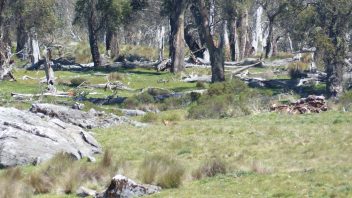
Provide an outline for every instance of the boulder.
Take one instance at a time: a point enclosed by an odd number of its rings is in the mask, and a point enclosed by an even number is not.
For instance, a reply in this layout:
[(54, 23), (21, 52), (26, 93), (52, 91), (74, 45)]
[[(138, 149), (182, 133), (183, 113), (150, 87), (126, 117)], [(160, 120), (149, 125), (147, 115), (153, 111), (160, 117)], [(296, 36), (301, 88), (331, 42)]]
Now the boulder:
[(124, 198), (139, 197), (147, 195), (149, 195), (160, 192), (161, 188), (157, 186), (150, 185), (138, 184), (132, 180), (122, 175), (116, 175), (112, 180), (109, 186), (106, 191), (97, 195), (96, 198)]
[(91, 134), (87, 132), (83, 129), (77, 126), (64, 122), (56, 117), (40, 116), (28, 111), (24, 111), (13, 108), (6, 108), (0, 107), (0, 168), (9, 167), (20, 165), (37, 164), (50, 159), (57, 153), (64, 152), (73, 156), (74, 158), (79, 159), (86, 157), (93, 158), (93, 154), (101, 153), (101, 148), (98, 143)]
[(64, 122), (69, 123), (81, 127), (85, 129), (90, 129), (100, 127), (109, 127), (115, 125), (121, 124), (125, 122), (122, 118), (117, 116), (113, 114), (108, 114), (92, 109), (88, 112), (81, 111), (76, 109), (73, 109), (68, 107), (51, 104), (33, 104), (30, 110), (33, 113), (44, 115), (52, 118), (56, 118)]

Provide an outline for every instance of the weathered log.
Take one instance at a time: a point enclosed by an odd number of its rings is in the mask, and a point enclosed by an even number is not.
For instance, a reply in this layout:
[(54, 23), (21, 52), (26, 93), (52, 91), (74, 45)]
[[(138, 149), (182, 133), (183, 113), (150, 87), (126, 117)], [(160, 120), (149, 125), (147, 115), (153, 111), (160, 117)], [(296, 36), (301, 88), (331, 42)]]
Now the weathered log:
[(50, 93), (34, 94), (27, 94), (15, 93), (11, 93), (11, 96), (14, 98), (22, 99), (23, 98), (31, 98), (36, 97), (49, 96), (58, 97), (62, 97), (66, 98), (73, 97), (72, 93), (68, 92), (58, 92), (56, 93)]
[(88, 85), (86, 84), (79, 87), (88, 88), (105, 89), (105, 90), (109, 89), (110, 90), (121, 90), (134, 91), (134, 89), (132, 89), (123, 84), (122, 82), (117, 81), (115, 82), (109, 82), (105, 84), (98, 84)]
[(240, 73), (250, 68), (262, 65), (262, 62), (258, 62), (256, 63), (251, 65), (245, 66), (241, 67), (243, 68), (237, 69), (237, 70), (232, 72), (232, 75), (235, 75)]
[(190, 83), (197, 82), (211, 82), (211, 76), (209, 75), (205, 76), (191, 75), (181, 80), (184, 82), (188, 82)]

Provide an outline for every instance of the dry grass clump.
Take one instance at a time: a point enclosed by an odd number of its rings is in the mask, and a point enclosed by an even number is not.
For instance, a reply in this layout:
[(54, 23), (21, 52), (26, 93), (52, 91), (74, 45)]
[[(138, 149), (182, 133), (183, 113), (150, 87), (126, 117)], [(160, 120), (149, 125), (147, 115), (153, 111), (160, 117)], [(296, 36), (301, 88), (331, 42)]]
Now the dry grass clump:
[(89, 81), (87, 79), (80, 77), (76, 77), (78, 78), (74, 78), (70, 80), (70, 85), (74, 87), (77, 87), (83, 84), (84, 83), (88, 83), (89, 85)]
[(141, 119), (142, 122), (147, 123), (153, 123), (158, 121), (159, 119), (158, 115), (155, 113), (149, 112), (145, 114)]
[(31, 197), (32, 193), (32, 191), (30, 187), (23, 182), (23, 177), (24, 177), (20, 169), (21, 168), (12, 168), (5, 171), (0, 176), (0, 197), (3, 198), (24, 198)]
[(201, 179), (207, 177), (213, 177), (220, 174), (226, 174), (227, 170), (226, 164), (221, 160), (217, 159), (211, 159), (213, 160), (208, 160), (203, 163), (199, 168), (192, 173), (193, 178), (197, 179)]
[(305, 76), (304, 71), (308, 70), (309, 68), (309, 64), (302, 62), (294, 62), (296, 63), (291, 63), (288, 67), (289, 72), (289, 76), (293, 79), (295, 79), (300, 78)]
[(139, 176), (144, 183), (157, 185), (163, 188), (176, 188), (180, 186), (182, 182), (182, 178), (185, 171), (183, 166), (177, 161), (168, 157), (164, 156), (156, 155), (152, 155), (154, 156), (146, 157), (139, 169)]
[(107, 77), (109, 81), (122, 81), (124, 78), (122, 74), (121, 76), (121, 74), (117, 72), (112, 72), (114, 73), (110, 73)]

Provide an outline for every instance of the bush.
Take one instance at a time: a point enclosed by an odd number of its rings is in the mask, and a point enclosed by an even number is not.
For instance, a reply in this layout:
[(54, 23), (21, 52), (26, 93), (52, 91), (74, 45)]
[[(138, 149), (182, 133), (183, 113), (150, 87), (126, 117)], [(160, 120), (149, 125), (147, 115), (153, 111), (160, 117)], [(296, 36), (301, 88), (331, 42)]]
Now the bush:
[(180, 97), (172, 97), (164, 99), (159, 105), (159, 107), (160, 109), (165, 111), (168, 110), (173, 110), (183, 108), (191, 104), (192, 103), (192, 99), (190, 94), (185, 95)]
[(208, 90), (208, 95), (213, 96), (223, 95), (226, 94), (237, 94), (244, 91), (248, 89), (248, 87), (245, 83), (238, 79), (233, 79), (235, 80), (232, 80), (224, 82), (211, 84)]
[(352, 91), (350, 91), (346, 92), (343, 96), (340, 97), (339, 102), (343, 109), (343, 110), (347, 111), (351, 111), (352, 109)]
[(112, 72), (114, 73), (110, 73), (108, 76), (108, 80), (111, 81), (122, 81), (123, 80), (123, 76), (120, 74), (116, 72)]
[(155, 113), (150, 112), (146, 113), (142, 118), (141, 121), (147, 123), (157, 122), (158, 120), (158, 115)]
[(162, 117), (162, 120), (165, 120), (173, 122), (180, 121), (182, 120), (182, 116), (178, 113), (170, 113), (172, 114), (168, 114)]
[(70, 80), (70, 82), (71, 86), (76, 87), (77, 87), (84, 83), (88, 83), (90, 82), (86, 79), (81, 77), (76, 77), (78, 78), (74, 78)]
[(203, 82), (197, 82), (196, 85), (196, 87), (202, 89), (206, 89), (206, 84)]
[(154, 97), (147, 92), (143, 92), (143, 93), (128, 98), (123, 102), (123, 106), (126, 108), (137, 108), (144, 105), (150, 104), (155, 102)]
[(157, 185), (163, 188), (176, 188), (180, 186), (182, 181), (182, 178), (184, 174), (184, 167), (180, 163), (173, 159), (164, 156), (154, 155), (155, 156), (146, 157), (141, 166), (139, 170), (139, 176), (144, 183)]
[(219, 174), (226, 174), (227, 170), (226, 169), (226, 164), (222, 161), (218, 159), (212, 159), (214, 160), (209, 160), (207, 161), (203, 164), (195, 171), (192, 173), (193, 178), (197, 179), (201, 179), (205, 177), (213, 177)]
[(289, 77), (290, 75), (291, 79), (294, 79), (301, 78), (305, 76), (305, 71), (308, 70), (309, 66), (309, 64), (301, 62), (297, 62), (295, 63), (291, 63), (288, 67), (289, 73)]
[(216, 119), (221, 118), (242, 116), (263, 111), (269, 106), (269, 100), (266, 99), (270, 98), (265, 94), (251, 89), (246, 85), (242, 82), (238, 80), (234, 80), (229, 82), (217, 83), (211, 85), (208, 91), (208, 94), (201, 96), (198, 100), (188, 111), (188, 118), (197, 119), (204, 119), (211, 118)]

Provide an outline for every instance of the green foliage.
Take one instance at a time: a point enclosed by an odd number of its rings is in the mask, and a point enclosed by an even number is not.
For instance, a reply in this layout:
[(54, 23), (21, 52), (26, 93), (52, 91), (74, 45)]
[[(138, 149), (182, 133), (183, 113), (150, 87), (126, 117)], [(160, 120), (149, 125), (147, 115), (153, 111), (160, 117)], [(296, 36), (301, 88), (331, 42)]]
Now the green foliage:
[(24, 26), (24, 30), (28, 31), (33, 28), (35, 28), (35, 31), (40, 34), (43, 35), (52, 33), (55, 29), (55, 28), (59, 27), (60, 23), (56, 14), (55, 8), (56, 0), (15, 0), (11, 2), (11, 6), (15, 15), (17, 20), (21, 21)]
[(303, 77), (305, 75), (304, 72), (308, 70), (309, 65), (305, 63), (301, 62), (294, 62), (296, 63), (291, 63), (288, 67), (289, 73), (289, 77), (290, 75), (291, 79), (295, 79)]
[(142, 122), (148, 123), (157, 122), (158, 120), (159, 119), (157, 114), (155, 113), (149, 112), (145, 114), (141, 119)]
[(265, 110), (268, 104), (267, 96), (255, 91), (251, 89), (241, 81), (237, 80), (234, 80), (221, 83), (216, 83), (212, 84), (208, 90), (208, 94), (204, 95), (200, 97), (196, 104), (191, 107), (188, 112), (189, 113), (188, 117), (194, 119), (218, 118), (235, 117), (241, 116), (248, 115), (254, 112), (261, 111)]
[(339, 102), (344, 110), (349, 111), (351, 111), (352, 109), (352, 91), (349, 91), (345, 93), (340, 97)]
[(89, 81), (85, 78), (79, 77), (77, 77), (70, 80), (70, 85), (74, 87), (77, 87), (85, 83), (89, 83)]
[(180, 186), (182, 181), (183, 176), (185, 171), (183, 166), (177, 161), (168, 157), (159, 155), (154, 155), (145, 158), (139, 170), (139, 176), (144, 183), (151, 184), (155, 184), (164, 188), (176, 188)]

